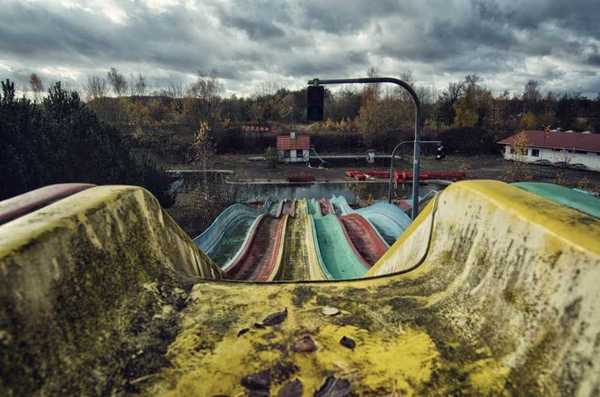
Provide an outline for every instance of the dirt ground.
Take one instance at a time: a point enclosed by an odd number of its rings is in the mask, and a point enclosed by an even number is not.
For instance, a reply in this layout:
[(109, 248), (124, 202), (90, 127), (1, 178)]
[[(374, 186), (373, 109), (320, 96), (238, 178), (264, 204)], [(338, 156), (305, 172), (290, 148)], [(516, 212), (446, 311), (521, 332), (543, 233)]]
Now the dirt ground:
[[(495, 179), (510, 182), (521, 180), (526, 180), (550, 182), (572, 187), (578, 187), (595, 192), (600, 193), (600, 172), (571, 169), (565, 169), (548, 166), (518, 163), (504, 160), (501, 156), (491, 155), (481, 156), (448, 156), (444, 159), (439, 161), (430, 156), (423, 156), (421, 166), (422, 171), (465, 171), (467, 179)], [(249, 160), (253, 155), (219, 155), (214, 158), (211, 168), (216, 169), (231, 170), (235, 173), (229, 178), (236, 180), (254, 179), (259, 180), (272, 179), (286, 179), (289, 175), (301, 173), (314, 176), (318, 180), (344, 179), (346, 169), (387, 169), (389, 165), (389, 160), (379, 160), (374, 164), (369, 164), (363, 160), (341, 161), (329, 161), (319, 168), (316, 161), (310, 169), (304, 164), (278, 164), (274, 169), (265, 161), (257, 161)], [(187, 164), (172, 164), (168, 168), (177, 169), (201, 169), (200, 165), (192, 162)], [(411, 170), (411, 159), (396, 160), (396, 170)]]

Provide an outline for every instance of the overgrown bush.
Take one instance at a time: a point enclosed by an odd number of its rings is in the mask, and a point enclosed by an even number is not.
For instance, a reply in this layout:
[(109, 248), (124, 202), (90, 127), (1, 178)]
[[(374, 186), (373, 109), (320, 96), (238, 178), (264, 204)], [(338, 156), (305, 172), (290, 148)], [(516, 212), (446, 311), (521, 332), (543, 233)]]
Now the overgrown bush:
[(147, 160), (138, 161), (131, 154), (121, 138), (120, 132), (108, 124), (98, 121), (96, 114), (83, 103), (76, 92), (67, 92), (58, 82), (50, 88), (49, 94), (39, 105), (25, 98), (15, 98), (14, 84), (7, 80), (2, 83), (2, 92), (0, 96), (0, 147), (0, 200), (49, 184), (69, 182), (85, 182), (99, 184), (130, 184), (143, 186), (152, 192), (159, 200), (164, 207), (173, 204), (173, 198), (168, 192), (170, 178)]
[(266, 149), (265, 153), (265, 157), (268, 163), (271, 168), (276, 168), (278, 164), (278, 153), (276, 149), (270, 146)]
[(498, 152), (498, 146), (496, 142), (496, 138), (493, 132), (483, 129), (472, 127), (461, 127), (457, 128), (452, 128), (441, 132), (437, 135), (437, 139), (441, 140), (447, 152), (450, 153), (467, 155), (482, 154), (492, 154)]

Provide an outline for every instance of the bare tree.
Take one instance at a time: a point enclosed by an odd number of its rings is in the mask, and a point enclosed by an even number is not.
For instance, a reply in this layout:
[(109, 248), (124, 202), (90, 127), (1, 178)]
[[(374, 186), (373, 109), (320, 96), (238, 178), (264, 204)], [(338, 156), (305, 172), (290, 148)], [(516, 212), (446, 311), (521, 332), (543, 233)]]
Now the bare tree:
[(139, 73), (137, 77), (131, 76), (131, 81), (130, 85), (131, 95), (134, 96), (144, 96), (146, 93), (147, 86), (145, 77), (140, 73)]
[(214, 72), (209, 76), (207, 76), (200, 71), (198, 71), (196, 80), (190, 87), (187, 92), (188, 96), (193, 97), (199, 98), (208, 103), (212, 103), (221, 91), (222, 87)]
[(107, 92), (107, 84), (105, 79), (99, 76), (93, 75), (87, 77), (87, 81), (84, 88), (87, 93), (88, 100), (95, 99), (105, 97)]
[[(203, 171), (204, 170), (205, 172), (214, 152), (214, 145), (211, 138), (209, 124), (205, 121), (201, 121), (199, 127), (195, 134), (194, 141), (192, 145), (192, 160), (201, 162)], [(207, 173), (203, 172), (203, 188), (206, 200), (208, 198), (208, 184)]]
[(114, 93), (118, 96), (122, 96), (127, 90), (127, 83), (126, 79), (124, 75), (118, 72), (119, 71), (115, 68), (113, 66), (107, 74), (107, 77), (109, 82), (113, 89)]
[(538, 107), (537, 105), (541, 102), (542, 96), (539, 88), (541, 84), (535, 80), (529, 80), (525, 85), (522, 99), (525, 107), (524, 111), (536, 111)]
[(259, 84), (258, 85), (255, 90), (257, 97), (271, 96), (276, 94), (279, 90), (283, 88), (282, 84), (279, 83), (274, 81), (264, 81)]
[(172, 80), (167, 84), (167, 88), (164, 89), (160, 91), (160, 94), (168, 97), (175, 98), (182, 98), (184, 94), (184, 91), (183, 84), (181, 80)]
[(36, 102), (39, 98), (41, 93), (44, 89), (44, 87), (41, 79), (36, 73), (32, 73), (30, 76), (30, 86), (32, 91), (33, 91)]
[[(362, 105), (365, 106), (370, 102), (377, 101), (380, 91), (380, 83), (374, 84), (368, 84), (363, 88), (362, 95)], [(369, 67), (367, 71), (367, 77), (376, 77), (378, 73), (375, 67)]]

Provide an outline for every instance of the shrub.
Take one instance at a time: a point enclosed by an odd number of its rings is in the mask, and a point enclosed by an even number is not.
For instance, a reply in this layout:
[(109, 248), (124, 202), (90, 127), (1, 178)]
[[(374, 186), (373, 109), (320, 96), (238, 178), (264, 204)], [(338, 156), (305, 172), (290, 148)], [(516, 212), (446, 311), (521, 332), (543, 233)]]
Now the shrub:
[(452, 128), (439, 133), (436, 138), (441, 140), (446, 150), (450, 153), (469, 155), (476, 154), (490, 154), (498, 152), (498, 146), (493, 132), (484, 129), (472, 127), (460, 127), (458, 128)]
[(270, 167), (272, 168), (276, 168), (278, 163), (278, 153), (276, 149), (270, 146), (266, 149), (265, 153), (265, 157), (268, 162)]
[(144, 186), (156, 196), (164, 207), (173, 204), (173, 197), (168, 191), (170, 178), (147, 160), (138, 161), (131, 155), (118, 130), (108, 124), (98, 121), (96, 114), (83, 103), (76, 92), (66, 92), (59, 82), (51, 87), (48, 95), (41, 104), (33, 103), (25, 98), (15, 98), (14, 84), (8, 81), (2, 83), (2, 94), (0, 94), (0, 144), (2, 148), (0, 159), (0, 200), (49, 184), (69, 182), (86, 182), (98, 184), (131, 184)]

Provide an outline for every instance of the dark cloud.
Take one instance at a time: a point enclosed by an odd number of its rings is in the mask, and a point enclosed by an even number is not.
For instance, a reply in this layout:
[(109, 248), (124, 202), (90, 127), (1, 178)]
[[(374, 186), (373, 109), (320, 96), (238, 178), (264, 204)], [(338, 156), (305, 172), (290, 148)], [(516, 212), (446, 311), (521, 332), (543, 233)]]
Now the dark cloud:
[(300, 2), (300, 6), (296, 21), (299, 21), (308, 29), (322, 30), (330, 33), (339, 34), (346, 34), (359, 31), (371, 24), (374, 20), (409, 10), (402, 6), (402, 2), (395, 0), (361, 1), (362, 0), (330, 0), (326, 1), (316, 0), (309, 0)]
[(280, 28), (269, 22), (265, 23), (256, 21), (246, 18), (230, 16), (223, 16), (222, 23), (226, 26), (232, 26), (240, 29), (247, 33), (248, 37), (253, 40), (261, 40), (284, 36), (285, 32)]
[(0, 15), (0, 72), (23, 80), (32, 70), (49, 79), (82, 81), (90, 74), (103, 73), (113, 65), (127, 74), (141, 72), (158, 85), (173, 79), (189, 82), (196, 71), (216, 71), (231, 92), (246, 93), (262, 80), (282, 81), (292, 85), (301, 85), (308, 77), (360, 75), (373, 65), (382, 73), (397, 75), (400, 71), (411, 70), (417, 81), (426, 84), (460, 78), (469, 73), (478, 73), (495, 86), (520, 91), (522, 82), (532, 78), (546, 81), (554, 89), (571, 90), (575, 86), (582, 92), (593, 93), (598, 87), (600, 59), (600, 25), (596, 22), (600, 11), (600, 1), (594, 0), (471, 1), (329, 0), (279, 1), (207, 0), (155, 7), (157, 1), (83, 0), (76, 2), (61, 0), (5, 0)]

